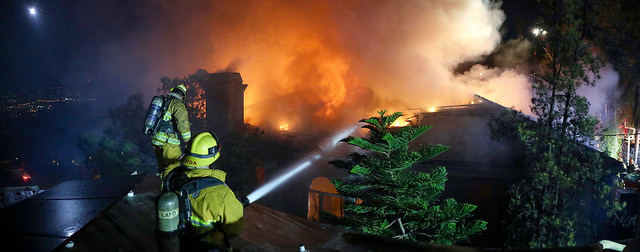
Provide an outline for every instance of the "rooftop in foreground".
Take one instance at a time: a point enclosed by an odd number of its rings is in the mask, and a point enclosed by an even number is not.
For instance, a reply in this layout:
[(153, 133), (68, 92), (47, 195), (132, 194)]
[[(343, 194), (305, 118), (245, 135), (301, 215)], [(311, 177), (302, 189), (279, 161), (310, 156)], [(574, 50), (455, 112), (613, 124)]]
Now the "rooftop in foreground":
[[(310, 251), (447, 251), (453, 252), (464, 251), (511, 251), (506, 249), (492, 248), (478, 248), (455, 246), (444, 246), (400, 240), (353, 232), (333, 225), (314, 222), (254, 203), (244, 209), (244, 229), (241, 235), (231, 240), (232, 247), (241, 251), (297, 251), (301, 243)], [(106, 211), (100, 214), (92, 221), (70, 238), (75, 243), (73, 248), (58, 247), (58, 251), (157, 251), (155, 231), (155, 198), (158, 192), (159, 180), (157, 176), (147, 175), (141, 182), (134, 187), (135, 196), (129, 197), (125, 196)], [(564, 248), (562, 251), (593, 251), (591, 246)], [(520, 251), (558, 251), (554, 250), (517, 250)]]

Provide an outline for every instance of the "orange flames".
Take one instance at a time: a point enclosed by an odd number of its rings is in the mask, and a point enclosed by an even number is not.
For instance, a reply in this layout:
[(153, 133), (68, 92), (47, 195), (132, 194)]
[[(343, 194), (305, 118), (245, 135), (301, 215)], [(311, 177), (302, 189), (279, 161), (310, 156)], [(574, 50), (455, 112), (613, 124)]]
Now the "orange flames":
[(288, 123), (284, 122), (286, 123), (282, 123), (279, 127), (280, 131), (287, 131), (289, 130), (289, 126)]
[(402, 116), (398, 118), (391, 124), (391, 127), (401, 127), (408, 126), (410, 123), (410, 121), (406, 120), (404, 116)]

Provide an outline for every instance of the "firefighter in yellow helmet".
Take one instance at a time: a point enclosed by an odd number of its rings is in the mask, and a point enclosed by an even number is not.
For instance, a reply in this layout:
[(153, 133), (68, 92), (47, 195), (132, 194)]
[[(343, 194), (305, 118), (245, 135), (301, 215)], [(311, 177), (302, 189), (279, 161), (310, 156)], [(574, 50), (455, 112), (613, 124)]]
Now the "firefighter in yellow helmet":
[(179, 159), (182, 155), (182, 151), (180, 148), (180, 141), (179, 137), (181, 137), (184, 143), (188, 142), (191, 138), (190, 127), (190, 123), (188, 119), (188, 114), (184, 101), (186, 97), (186, 88), (183, 84), (179, 84), (171, 89), (164, 101), (162, 106), (164, 111), (159, 120), (157, 130), (151, 136), (151, 141), (153, 145), (155, 154), (159, 165), (159, 171), (163, 178), (172, 169), (180, 165)]
[[(189, 220), (192, 228), (187, 237), (182, 239), (181, 244), (189, 250), (195, 249), (188, 246), (196, 246), (196, 248), (201, 248), (207, 244), (212, 244), (216, 247), (230, 247), (228, 240), (240, 234), (243, 226), (243, 206), (229, 187), (225, 184), (220, 184), (202, 189), (197, 192), (189, 195), (189, 201), (191, 205), (191, 214)], [(226, 173), (221, 170), (210, 168), (210, 165), (220, 157), (220, 148), (217, 137), (213, 133), (207, 132), (203, 132), (196, 136), (187, 148), (187, 152), (181, 162), (183, 167), (175, 169), (175, 173), (182, 172), (191, 180), (199, 178), (211, 177), (216, 178), (223, 182), (225, 181)]]

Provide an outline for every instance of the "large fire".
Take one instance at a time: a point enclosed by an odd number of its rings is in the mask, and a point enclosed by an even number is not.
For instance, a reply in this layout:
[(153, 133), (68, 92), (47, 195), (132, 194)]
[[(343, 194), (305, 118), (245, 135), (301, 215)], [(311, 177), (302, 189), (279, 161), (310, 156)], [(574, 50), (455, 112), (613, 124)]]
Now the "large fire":
[[(474, 92), (499, 102), (501, 97), (516, 97), (520, 90), (513, 91), (526, 78), (492, 69), (472, 69), (467, 73), (456, 75), (452, 71), (458, 63), (476, 59), (493, 51), (500, 40), (499, 30), (505, 14), (496, 6), (484, 0), (454, 1), (444, 0), (422, 1), (310, 1), (276, 0), (271, 1), (204, 1), (176, 10), (174, 4), (165, 3), (167, 19), (179, 22), (180, 32), (166, 37), (179, 51), (176, 61), (181, 68), (192, 72), (195, 67), (202, 67), (211, 72), (224, 71), (238, 71), (248, 86), (245, 93), (245, 120), (263, 128), (277, 130), (281, 128), (280, 118), (288, 118), (288, 124), (311, 131), (318, 129), (334, 129), (371, 115), (371, 111), (385, 108), (400, 111), (409, 108), (428, 108), (429, 104), (453, 105), (466, 103)], [(497, 82), (492, 80), (508, 77), (510, 81)], [(513, 94), (499, 96), (496, 92), (503, 92)], [(162, 43), (147, 43), (162, 47)], [(190, 41), (181, 38), (200, 38)], [(503, 103), (510, 107), (514, 103)], [(476, 72), (483, 72), (479, 78)], [(524, 88), (526, 97), (529, 91)]]

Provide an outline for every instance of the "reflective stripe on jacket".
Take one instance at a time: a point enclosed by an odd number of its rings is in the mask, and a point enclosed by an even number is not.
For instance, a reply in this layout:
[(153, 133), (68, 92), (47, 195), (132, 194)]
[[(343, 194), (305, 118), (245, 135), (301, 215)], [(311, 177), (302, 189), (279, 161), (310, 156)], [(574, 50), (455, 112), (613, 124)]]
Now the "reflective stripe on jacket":
[(169, 99), (169, 104), (165, 113), (162, 117), (161, 120), (169, 123), (173, 129), (173, 132), (169, 133), (162, 130), (155, 133), (151, 138), (152, 144), (157, 145), (164, 145), (164, 143), (175, 145), (179, 145), (180, 141), (177, 134), (175, 129), (177, 128), (177, 131), (181, 133), (182, 138), (185, 142), (189, 141), (191, 137), (190, 128), (190, 123), (188, 120), (188, 113), (185, 104), (181, 101), (177, 99)]
[[(190, 221), (197, 233), (203, 233), (215, 228), (213, 232), (205, 238), (206, 241), (215, 244), (224, 245), (223, 241), (225, 233), (229, 240), (242, 232), (243, 220), (243, 206), (238, 200), (233, 192), (227, 185), (218, 185), (200, 190), (200, 192), (189, 195), (192, 212)], [(213, 169), (192, 169), (184, 172), (189, 178), (206, 177), (213, 177), (224, 181), (226, 176), (224, 171)]]

